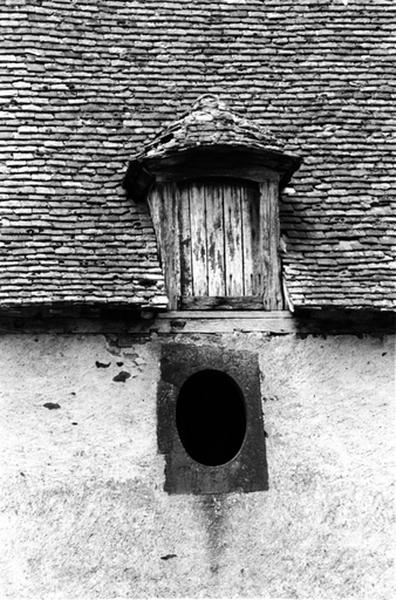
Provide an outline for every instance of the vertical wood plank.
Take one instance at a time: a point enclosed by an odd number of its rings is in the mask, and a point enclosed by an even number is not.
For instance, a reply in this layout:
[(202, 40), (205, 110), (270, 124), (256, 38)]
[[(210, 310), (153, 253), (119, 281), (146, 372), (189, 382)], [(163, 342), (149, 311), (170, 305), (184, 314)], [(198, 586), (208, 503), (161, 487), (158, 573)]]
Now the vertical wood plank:
[(166, 262), (165, 253), (165, 249), (163, 237), (163, 230), (162, 226), (163, 218), (163, 203), (161, 190), (158, 186), (154, 186), (148, 195), (148, 202), (151, 216), (157, 241), (157, 247), (159, 259), (163, 270)]
[(161, 215), (162, 201), (160, 193), (158, 187), (154, 186), (150, 191), (147, 198), (149, 206), (150, 212), (151, 217), (157, 241), (157, 246), (161, 263), (163, 265), (163, 256), (162, 229), (161, 225), (162, 219)]
[(260, 239), (261, 259), (263, 267), (264, 286), (263, 293), (263, 308), (269, 308), (269, 303), (273, 293), (270, 280), (270, 230), (268, 224), (270, 213), (268, 191), (268, 181), (265, 181), (260, 184), (260, 196), (259, 200), (260, 206), (259, 213), (260, 235)]
[(208, 295), (207, 268), (206, 226), (206, 219), (204, 197), (202, 185), (193, 183), (190, 187), (190, 209), (191, 231), (192, 259), (193, 296), (203, 296)]
[(178, 214), (180, 202), (180, 188), (175, 182), (166, 186), (166, 203), (168, 207), (167, 229), (163, 232), (166, 239), (166, 246), (169, 250), (168, 260), (169, 270), (169, 276), (168, 285), (171, 309), (177, 309), (178, 298), (181, 294), (180, 285), (180, 242), (179, 221)]
[(151, 191), (148, 199), (150, 206), (150, 210), (157, 238), (161, 263), (164, 271), (165, 281), (166, 288), (169, 300), (169, 309), (177, 309), (177, 299), (180, 294), (180, 257), (178, 216), (179, 192), (176, 184), (170, 183), (154, 187)]
[(247, 296), (259, 295), (263, 293), (262, 284), (262, 273), (261, 254), (259, 246), (259, 190), (258, 186), (249, 186), (247, 185), (241, 188), (242, 230), (243, 264), (244, 284), (244, 295)]
[(240, 186), (233, 184), (226, 184), (223, 188), (224, 218), (226, 281), (226, 296), (243, 296), (243, 267), (242, 252), (241, 217), (241, 197)]
[(221, 186), (216, 184), (205, 186), (206, 223), (208, 272), (208, 296), (225, 296), (225, 275), (224, 252), (224, 235), (223, 212), (223, 196)]
[(263, 305), (265, 310), (279, 310), (283, 308), (283, 302), (281, 286), (281, 270), (279, 254), (278, 250), (279, 246), (279, 226), (278, 203), (278, 182), (269, 180), (260, 184), (260, 233), (262, 253), (262, 260), (264, 267), (264, 284)]
[(272, 209), (272, 220), (271, 253), (273, 269), (274, 289), (274, 293), (273, 310), (283, 310), (285, 306), (283, 294), (282, 277), (282, 267), (280, 253), (280, 230), (279, 207), (279, 182), (274, 180), (269, 180), (269, 186), (270, 202)]
[(180, 278), (181, 292), (181, 296), (193, 296), (192, 265), (192, 254), (191, 233), (190, 210), (190, 204), (189, 185), (185, 185), (180, 188), (179, 220), (180, 242), (180, 265), (181, 273)]

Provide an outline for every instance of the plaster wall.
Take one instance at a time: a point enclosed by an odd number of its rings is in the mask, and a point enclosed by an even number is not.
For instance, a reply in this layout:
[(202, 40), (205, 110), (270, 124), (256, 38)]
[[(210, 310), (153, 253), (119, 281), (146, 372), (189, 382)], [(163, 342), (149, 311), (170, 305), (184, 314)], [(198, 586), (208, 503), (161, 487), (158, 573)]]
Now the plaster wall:
[[(9, 334), (0, 338), (1, 431), (1, 522), (0, 597), (53, 598), (91, 598), (185, 596), (191, 597), (336, 598), (347, 597), (385, 599), (393, 597), (391, 586), (392, 455), (393, 341), (391, 337), (313, 336), (246, 334), (152, 337), (149, 342), (101, 335)], [(215, 496), (169, 495), (164, 491), (164, 457), (157, 452), (156, 427), (156, 392), (161, 344), (171, 341), (222, 346), (259, 353), (270, 484), (269, 492)], [(122, 371), (131, 375), (124, 381), (113, 381)], [(45, 408), (46, 403), (59, 404), (60, 408)]]

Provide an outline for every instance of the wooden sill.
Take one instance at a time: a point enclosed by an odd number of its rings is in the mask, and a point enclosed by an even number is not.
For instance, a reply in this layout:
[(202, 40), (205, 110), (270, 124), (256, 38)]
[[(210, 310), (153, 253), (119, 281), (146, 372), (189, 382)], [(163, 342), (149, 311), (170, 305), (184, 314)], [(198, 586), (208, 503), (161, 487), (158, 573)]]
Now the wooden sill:
[(151, 325), (151, 329), (155, 329), (161, 333), (220, 333), (249, 332), (296, 333), (299, 329), (290, 311), (232, 311), (228, 310), (224, 311), (185, 311), (181, 311), (171, 311), (159, 314)]

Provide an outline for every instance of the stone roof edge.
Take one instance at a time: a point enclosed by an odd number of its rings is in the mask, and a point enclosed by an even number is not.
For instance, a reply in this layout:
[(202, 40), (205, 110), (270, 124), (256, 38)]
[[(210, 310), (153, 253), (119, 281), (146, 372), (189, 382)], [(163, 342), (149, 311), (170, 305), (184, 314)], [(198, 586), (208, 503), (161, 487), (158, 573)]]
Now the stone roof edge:
[(0, 311), (14, 310), (19, 308), (24, 309), (44, 309), (49, 308), (54, 309), (73, 308), (124, 308), (140, 310), (148, 310), (160, 312), (168, 309), (168, 299), (164, 296), (157, 297), (155, 302), (145, 301), (132, 296), (130, 299), (119, 299), (115, 300), (111, 298), (90, 300), (91, 299), (79, 299), (53, 300), (47, 299), (43, 300), (39, 299), (35, 300), (30, 299), (24, 300), (8, 300), (6, 301), (0, 300)]

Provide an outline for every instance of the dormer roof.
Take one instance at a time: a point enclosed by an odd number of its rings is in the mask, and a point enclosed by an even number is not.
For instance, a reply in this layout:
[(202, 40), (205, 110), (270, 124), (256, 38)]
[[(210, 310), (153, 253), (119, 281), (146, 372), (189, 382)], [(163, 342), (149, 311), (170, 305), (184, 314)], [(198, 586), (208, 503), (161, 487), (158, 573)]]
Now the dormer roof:
[(166, 156), (173, 153), (194, 148), (217, 145), (264, 150), (276, 153), (282, 153), (283, 145), (268, 129), (258, 125), (257, 122), (231, 111), (224, 101), (217, 96), (210, 94), (199, 97), (188, 112), (181, 118), (173, 122), (168, 126), (145, 147), (142, 158), (157, 158)]
[[(205, 94), (197, 99), (189, 110), (180, 118), (170, 123), (144, 147), (143, 151), (131, 160), (124, 182), (124, 186), (135, 200), (143, 200), (149, 187), (155, 180), (157, 170), (173, 172), (177, 180), (176, 171), (179, 165), (178, 178), (187, 172), (186, 162), (214, 165), (221, 163), (227, 165), (231, 176), (236, 165), (243, 161), (244, 164), (273, 170), (279, 177), (281, 187), (284, 187), (301, 164), (301, 157), (285, 152), (284, 145), (269, 129), (259, 125), (257, 121), (232, 111), (222, 99), (212, 94)], [(205, 175), (204, 167), (199, 175)]]

